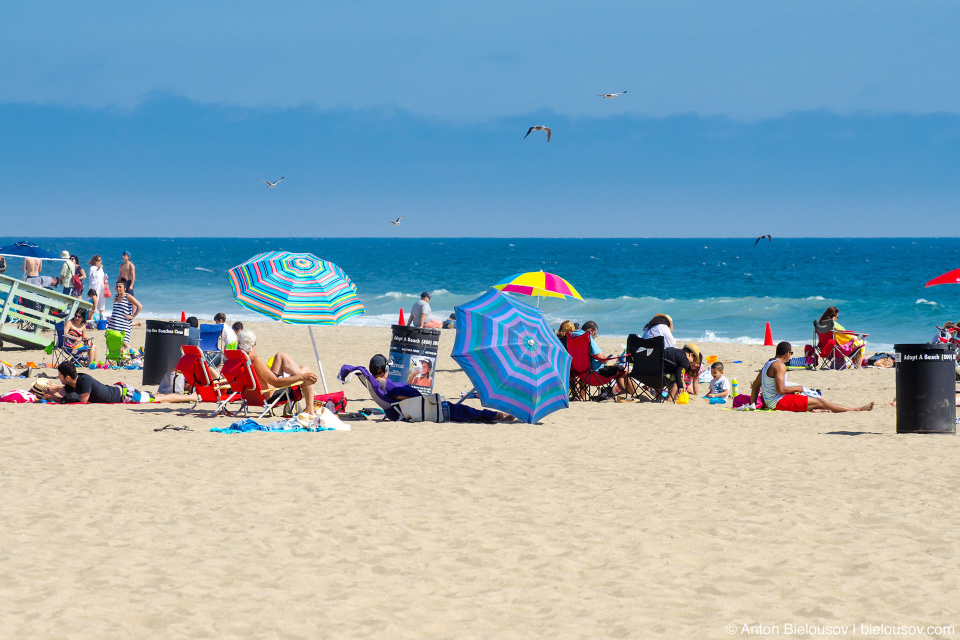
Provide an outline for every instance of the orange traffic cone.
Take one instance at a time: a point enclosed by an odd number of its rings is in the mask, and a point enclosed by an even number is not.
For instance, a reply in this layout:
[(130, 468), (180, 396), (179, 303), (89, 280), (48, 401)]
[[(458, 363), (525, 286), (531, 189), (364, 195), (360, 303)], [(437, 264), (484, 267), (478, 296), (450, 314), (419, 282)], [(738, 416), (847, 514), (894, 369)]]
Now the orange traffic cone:
[(774, 346), (770, 324), (768, 321), (766, 325), (764, 341), (764, 346)]
[(185, 313), (183, 310), (181, 313), (181, 322), (186, 322), (186, 318)]
[(402, 326), (406, 325), (405, 324), (404, 313), (402, 307), (401, 308), (399, 314), (399, 320), (398, 324)]

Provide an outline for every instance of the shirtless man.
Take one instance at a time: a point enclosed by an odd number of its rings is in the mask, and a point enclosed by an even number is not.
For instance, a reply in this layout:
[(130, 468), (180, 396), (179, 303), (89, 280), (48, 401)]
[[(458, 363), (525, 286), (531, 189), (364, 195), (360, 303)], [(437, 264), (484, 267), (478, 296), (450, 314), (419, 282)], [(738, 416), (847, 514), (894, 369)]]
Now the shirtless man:
[(785, 383), (786, 365), (793, 353), (791, 343), (781, 341), (776, 348), (776, 356), (765, 364), (752, 384), (751, 393), (751, 403), (755, 403), (762, 388), (765, 408), (783, 411), (803, 412), (822, 410), (834, 412), (861, 411), (871, 411), (874, 405), (872, 402), (859, 408), (850, 408), (829, 402), (820, 397), (810, 397), (801, 394), (805, 389), (800, 385), (792, 385)]
[(126, 280), (126, 293), (134, 296), (135, 272), (135, 266), (130, 259), (130, 255), (126, 250), (122, 254), (122, 263), (120, 266), (118, 281), (122, 280)]
[(35, 284), (42, 284), (39, 280), (39, 275), (42, 268), (42, 262), (39, 258), (26, 257), (22, 267), (23, 281)]

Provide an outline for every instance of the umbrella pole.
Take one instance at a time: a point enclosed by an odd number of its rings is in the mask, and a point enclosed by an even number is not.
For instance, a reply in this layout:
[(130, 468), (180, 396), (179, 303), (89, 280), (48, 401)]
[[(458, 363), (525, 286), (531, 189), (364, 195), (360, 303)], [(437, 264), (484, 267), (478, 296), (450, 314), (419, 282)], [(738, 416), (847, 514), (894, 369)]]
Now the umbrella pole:
[(327, 387), (323, 371), (322, 365), (320, 361), (319, 354), (312, 329), (312, 326), (309, 326), (308, 329), (310, 334), (311, 340), (317, 361), (319, 373), (324, 391), (324, 395), (328, 393)]

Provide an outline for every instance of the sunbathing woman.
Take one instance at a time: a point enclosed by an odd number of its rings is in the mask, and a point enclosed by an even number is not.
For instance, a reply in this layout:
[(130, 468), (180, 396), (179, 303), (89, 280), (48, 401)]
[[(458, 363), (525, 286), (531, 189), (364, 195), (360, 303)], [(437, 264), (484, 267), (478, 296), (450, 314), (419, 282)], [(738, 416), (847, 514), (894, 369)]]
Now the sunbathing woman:
[(86, 315), (84, 310), (78, 310), (70, 321), (65, 325), (64, 340), (64, 347), (70, 350), (72, 355), (77, 356), (81, 355), (76, 351), (84, 346), (88, 346), (87, 356), (87, 362), (97, 362), (97, 349), (93, 342), (93, 338), (88, 338), (86, 334)]
[(314, 412), (314, 391), (313, 386), (317, 380), (317, 376), (306, 366), (301, 367), (287, 354), (279, 352), (273, 357), (271, 365), (267, 365), (255, 352), (257, 341), (256, 335), (250, 330), (242, 330), (238, 335), (238, 349), (247, 354), (251, 361), (252, 368), (261, 385), (277, 388), (285, 388), (300, 385), (302, 394), (306, 405), (306, 413), (312, 416)]

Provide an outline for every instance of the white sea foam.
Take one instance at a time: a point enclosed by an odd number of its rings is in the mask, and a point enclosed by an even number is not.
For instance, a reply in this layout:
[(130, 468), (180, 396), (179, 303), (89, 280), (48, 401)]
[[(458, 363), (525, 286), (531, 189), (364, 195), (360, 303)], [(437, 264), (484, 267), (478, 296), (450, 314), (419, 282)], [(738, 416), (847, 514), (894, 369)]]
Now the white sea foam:
[(932, 306), (941, 306), (940, 304), (934, 301), (929, 301), (925, 299), (921, 298), (917, 299), (915, 304), (924, 304)]
[(214, 273), (214, 271), (210, 269), (202, 267), (194, 267), (195, 270), (207, 272), (212, 273)]

